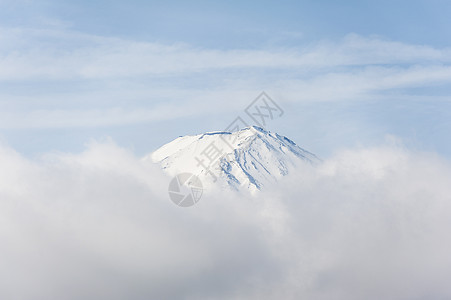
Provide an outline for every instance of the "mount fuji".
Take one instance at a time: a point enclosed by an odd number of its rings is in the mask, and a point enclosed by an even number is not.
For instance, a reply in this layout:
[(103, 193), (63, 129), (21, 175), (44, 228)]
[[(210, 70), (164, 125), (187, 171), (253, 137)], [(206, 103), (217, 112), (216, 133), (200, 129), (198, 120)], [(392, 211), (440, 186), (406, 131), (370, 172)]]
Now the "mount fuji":
[(160, 165), (169, 175), (174, 176), (180, 173), (190, 173), (196, 175), (204, 185), (219, 184), (238, 190), (247, 189), (253, 193), (269, 183), (273, 183), (282, 177), (288, 174), (301, 163), (315, 164), (320, 161), (317, 156), (299, 147), (291, 140), (284, 136), (267, 131), (259, 127), (253, 126), (234, 132), (219, 131), (215, 132), (210, 132), (198, 135), (180, 137), (165, 145), (148, 155), (144, 159)]

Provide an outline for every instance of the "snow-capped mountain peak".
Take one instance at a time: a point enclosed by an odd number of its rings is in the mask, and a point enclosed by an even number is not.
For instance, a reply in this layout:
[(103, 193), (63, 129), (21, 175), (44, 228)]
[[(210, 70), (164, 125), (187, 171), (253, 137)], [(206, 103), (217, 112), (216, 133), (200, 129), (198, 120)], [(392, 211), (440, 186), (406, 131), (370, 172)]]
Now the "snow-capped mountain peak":
[(180, 137), (163, 146), (145, 158), (159, 164), (168, 174), (173, 176), (180, 173), (187, 172), (198, 176), (205, 185), (220, 183), (238, 189), (245, 187), (251, 191), (260, 190), (266, 183), (275, 182), (279, 178), (286, 175), (301, 161), (312, 163), (320, 161), (315, 155), (301, 148), (288, 138), (256, 126), (251, 126), (235, 132), (227, 132), (223, 131), (211, 132), (198, 135)]

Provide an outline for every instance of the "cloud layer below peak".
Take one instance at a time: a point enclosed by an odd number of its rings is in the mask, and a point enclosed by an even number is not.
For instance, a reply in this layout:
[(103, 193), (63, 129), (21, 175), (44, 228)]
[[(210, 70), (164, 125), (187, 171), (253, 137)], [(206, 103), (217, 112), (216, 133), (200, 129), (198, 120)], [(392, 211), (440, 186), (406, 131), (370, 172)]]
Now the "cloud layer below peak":
[(144, 163), (127, 150), (108, 142), (91, 144), (84, 152), (77, 154), (49, 154), (36, 161), (25, 159), (10, 148), (1, 147), (0, 194), (1, 246), (0, 296), (5, 299), (147, 299), (151, 298), (180, 299), (214, 298), (219, 299), (396, 299), (449, 298), (451, 294), (447, 280), (451, 274), (451, 243), (448, 232), (451, 225), (451, 191), (448, 183), (451, 176), (451, 167), (448, 161), (432, 154), (412, 152), (395, 145), (343, 151), (316, 168), (301, 165), (297, 172), (255, 198), (209, 190), (197, 205), (188, 209), (179, 208), (169, 201), (166, 189), (169, 180), (155, 166)]

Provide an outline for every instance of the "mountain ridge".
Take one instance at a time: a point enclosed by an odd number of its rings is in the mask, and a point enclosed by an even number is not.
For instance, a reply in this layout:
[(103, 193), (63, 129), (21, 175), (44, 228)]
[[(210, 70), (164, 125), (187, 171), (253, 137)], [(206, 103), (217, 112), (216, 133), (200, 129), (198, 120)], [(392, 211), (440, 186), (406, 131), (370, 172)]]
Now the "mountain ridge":
[(181, 136), (161, 147), (144, 158), (160, 165), (165, 172), (172, 176), (185, 172), (191, 173), (199, 177), (205, 185), (214, 184), (218, 182), (237, 190), (245, 188), (253, 192), (259, 190), (267, 184), (276, 182), (281, 177), (285, 176), (301, 162), (313, 164), (321, 161), (316, 155), (298, 146), (294, 141), (277, 133), (273, 133), (257, 126), (250, 126), (235, 132), (221, 131), (214, 131), (196, 135)]

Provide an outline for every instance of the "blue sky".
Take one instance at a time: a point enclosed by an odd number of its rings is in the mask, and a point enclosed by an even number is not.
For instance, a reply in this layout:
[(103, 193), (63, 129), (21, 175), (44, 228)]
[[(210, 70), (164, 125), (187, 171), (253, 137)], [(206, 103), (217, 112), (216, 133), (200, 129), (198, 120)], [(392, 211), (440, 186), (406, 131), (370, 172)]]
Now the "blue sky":
[(132, 148), (140, 156), (180, 135), (224, 129), (263, 89), (287, 111), (282, 119), (271, 122), (269, 129), (285, 134), (302, 146), (325, 157), (342, 148), (379, 144), (396, 137), (408, 146), (419, 150), (434, 151), (451, 158), (451, 145), (447, 140), (450, 131), (451, 59), (451, 3), (444, 1), (264, 1), (193, 2), (169, 1), (19, 1), (0, 0), (0, 141), (27, 155), (34, 156), (53, 151), (80, 151), (89, 140), (110, 137), (122, 146)]
[[(361, 299), (451, 299), (449, 279), (451, 272), (451, 184), (451, 9), (451, 1), (178, 1), (0, 0), (0, 283), (0, 299)], [(267, 129), (283, 134), (323, 159), (321, 164), (296, 168), (286, 177), (253, 196), (224, 189), (220, 184), (205, 188), (201, 202), (187, 210), (176, 206), (168, 199), (169, 176), (158, 166), (140, 158), (179, 136), (224, 129), (238, 116), (246, 117), (244, 109), (264, 90), (285, 110), (283, 116), (268, 123)]]
[[(299, 35), (305, 40), (314, 40), (324, 38), (339, 38), (351, 32), (363, 35), (379, 34), (391, 39), (414, 43), (448, 46), (451, 35), (448, 29), (451, 24), (449, 17), (451, 6), (449, 1), (306, 1), (231, 1), (224, 2), (214, 1), (100, 1), (8, 1), (2, 0), (2, 21), (8, 25), (21, 26), (45, 26), (54, 23), (62, 23), (73, 29), (100, 35), (130, 37), (153, 41), (172, 42), (185, 42), (205, 46), (232, 48), (255, 46), (277, 43), (277, 36), (285, 34), (293, 37)], [(279, 40), (281, 46), (285, 45)]]

